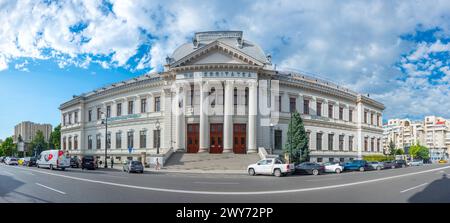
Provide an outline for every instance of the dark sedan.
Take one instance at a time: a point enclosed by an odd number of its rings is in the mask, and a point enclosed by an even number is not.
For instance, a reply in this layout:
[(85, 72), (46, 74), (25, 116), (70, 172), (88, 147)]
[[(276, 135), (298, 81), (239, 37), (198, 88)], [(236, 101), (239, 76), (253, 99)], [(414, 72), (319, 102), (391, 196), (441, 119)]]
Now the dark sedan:
[(316, 175), (323, 174), (325, 170), (325, 166), (321, 165), (322, 164), (307, 162), (303, 162), (305, 163), (301, 163), (295, 166), (295, 173), (298, 174), (309, 174)]
[(387, 161), (383, 162), (383, 167), (384, 169), (388, 169), (395, 168), (395, 163), (392, 161)]
[(36, 166), (37, 157), (30, 157), (29, 161), (27, 162), (27, 166), (32, 167), (32, 166)]
[(94, 169), (98, 168), (97, 163), (97, 161), (95, 157), (93, 156), (84, 156), (83, 158), (82, 156), (81, 167), (83, 170), (86, 169)]

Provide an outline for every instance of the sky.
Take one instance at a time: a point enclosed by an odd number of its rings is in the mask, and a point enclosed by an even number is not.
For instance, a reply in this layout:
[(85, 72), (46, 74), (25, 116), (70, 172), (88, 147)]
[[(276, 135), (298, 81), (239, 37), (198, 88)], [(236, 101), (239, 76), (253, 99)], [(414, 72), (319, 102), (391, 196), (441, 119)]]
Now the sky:
[(307, 72), (365, 94), (385, 104), (384, 119), (397, 118), (423, 119), (424, 115), (436, 115), (450, 118), (450, 1), (429, 0), (423, 1), (299, 1), (261, 0), (226, 1), (114, 0), (65, 1), (9, 0), (0, 0), (0, 140), (13, 134), (14, 125), (27, 120), (40, 123), (60, 124), (59, 105), (77, 95), (119, 81), (161, 70), (167, 56), (180, 45), (191, 40), (195, 32), (215, 30), (243, 30), (244, 38), (259, 44), (269, 54), (279, 70), (291, 70)]

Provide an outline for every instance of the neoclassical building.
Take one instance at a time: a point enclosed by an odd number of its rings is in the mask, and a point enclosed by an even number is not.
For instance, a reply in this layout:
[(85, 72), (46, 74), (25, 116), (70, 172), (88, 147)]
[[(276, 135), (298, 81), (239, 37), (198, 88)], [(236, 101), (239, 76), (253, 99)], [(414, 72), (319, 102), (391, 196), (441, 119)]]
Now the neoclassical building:
[[(62, 147), (72, 155), (81, 156), (87, 154), (103, 157), (107, 146), (108, 156), (112, 156), (119, 161), (125, 159), (147, 159), (149, 154), (160, 153), (164, 154), (172, 151), (190, 153), (256, 153), (261, 147), (272, 153), (280, 153), (286, 143), (288, 126), (291, 112), (298, 111), (303, 119), (309, 139), (310, 156), (312, 161), (322, 162), (331, 161), (346, 161), (367, 154), (382, 154), (382, 113), (384, 105), (370, 98), (329, 82), (299, 73), (276, 70), (271, 62), (271, 56), (265, 53), (259, 45), (243, 38), (242, 31), (196, 32), (193, 41), (179, 46), (166, 60), (163, 72), (152, 73), (117, 83), (74, 97), (60, 106), (62, 123), (61, 136)], [(107, 132), (103, 119), (107, 116)]]

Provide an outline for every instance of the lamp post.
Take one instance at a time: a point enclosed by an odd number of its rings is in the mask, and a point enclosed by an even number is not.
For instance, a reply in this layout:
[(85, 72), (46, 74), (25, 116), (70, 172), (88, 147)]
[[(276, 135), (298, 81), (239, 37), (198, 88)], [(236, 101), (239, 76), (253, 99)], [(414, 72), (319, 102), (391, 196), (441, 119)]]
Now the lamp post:
[(107, 127), (108, 129), (107, 119), (108, 117), (106, 116), (108, 115), (103, 112), (100, 113), (103, 114), (104, 118), (104, 120), (102, 120), (102, 124), (105, 124), (105, 151), (104, 164), (104, 168), (108, 168), (107, 163), (107, 152), (108, 140), (107, 142), (108, 138), (108, 131)]
[(157, 135), (156, 139), (157, 141), (156, 145), (157, 149), (157, 154), (159, 154), (160, 140), (160, 124), (158, 119), (155, 124), (155, 127), (157, 131), (156, 130)]

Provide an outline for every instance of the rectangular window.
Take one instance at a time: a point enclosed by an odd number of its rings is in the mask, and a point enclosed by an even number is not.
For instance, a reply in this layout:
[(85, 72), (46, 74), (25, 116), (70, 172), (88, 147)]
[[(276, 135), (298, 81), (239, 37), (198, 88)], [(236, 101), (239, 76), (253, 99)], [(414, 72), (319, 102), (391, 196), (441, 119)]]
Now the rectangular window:
[(88, 121), (91, 122), (92, 120), (92, 110), (89, 110), (88, 113)]
[(339, 135), (339, 151), (343, 151), (344, 143), (344, 135)]
[(380, 121), (380, 115), (377, 115), (377, 121), (376, 125), (379, 126), (381, 126)]
[(74, 123), (78, 123), (78, 112), (75, 112), (74, 115)]
[(371, 118), (370, 116), (371, 122), (372, 126), (374, 123), (374, 117), (372, 112), (371, 114)]
[(70, 113), (68, 117), (69, 117), (69, 125), (73, 124), (72, 123), (72, 114)]
[(328, 116), (329, 118), (333, 118), (333, 106), (334, 105), (330, 104), (328, 106)]
[(106, 144), (107, 149), (111, 149), (111, 133), (107, 133), (107, 146)]
[(128, 114), (133, 114), (134, 105), (134, 101), (128, 101)]
[(141, 99), (141, 113), (146, 113), (147, 100), (145, 99)]
[(102, 135), (98, 134), (96, 136), (96, 149), (101, 149), (101, 136)]
[(100, 120), (101, 118), (101, 108), (97, 108), (97, 120)]
[(343, 107), (339, 107), (339, 119), (342, 120), (343, 120)]
[(234, 88), (234, 104), (236, 107), (238, 103), (237, 98), (238, 100), (238, 95), (237, 88)]
[(296, 98), (292, 98), (288, 99), (290, 100), (290, 112), (295, 112), (296, 110)]
[(329, 162), (334, 162), (334, 158), (332, 157), (330, 157), (329, 160)]
[(373, 153), (375, 148), (374, 145), (374, 138), (372, 138), (371, 141), (371, 150)]
[(153, 133), (154, 138), (153, 141), (153, 147), (155, 148), (159, 148), (160, 146), (160, 130), (154, 130)]
[(127, 148), (132, 148), (134, 147), (134, 143), (133, 136), (134, 135), (132, 131), (128, 132), (127, 133)]
[(245, 90), (245, 105), (248, 106), (249, 102), (249, 90), (247, 87)]
[(365, 110), (364, 115), (364, 123), (367, 124), (367, 113)]
[(118, 103), (117, 106), (116, 116), (121, 116), (122, 112), (122, 104), (120, 103)]
[(72, 137), (69, 137), (68, 140), (68, 149), (71, 150), (72, 150)]
[(93, 145), (92, 141), (92, 137), (90, 134), (88, 137), (88, 149), (91, 150), (92, 150), (92, 145)]
[(328, 134), (328, 150), (333, 150), (333, 144), (334, 134)]
[(322, 133), (317, 133), (316, 136), (316, 144), (317, 150), (322, 150)]
[(353, 120), (353, 112), (350, 108), (349, 113), (349, 121), (352, 122)]
[(144, 130), (142, 131), (140, 131), (140, 148), (146, 148), (146, 131)]
[(303, 111), (304, 109), (303, 113), (305, 114), (309, 114), (309, 100), (304, 99), (306, 100), (304, 100), (304, 104)]
[(190, 92), (190, 105), (193, 106), (194, 104), (194, 99), (195, 91), (194, 93), (195, 87), (192, 83), (190, 86), (191, 87)]
[(349, 144), (349, 151), (353, 151), (353, 136), (349, 136), (349, 140), (348, 138), (349, 142), (348, 141)]
[(106, 108), (106, 114), (107, 118), (110, 118), (111, 116), (111, 107), (109, 104)]
[(377, 139), (377, 152), (380, 152), (380, 139)]
[(322, 108), (322, 103), (321, 102), (317, 102), (316, 105), (317, 116), (321, 116)]
[(121, 149), (122, 142), (121, 138), (122, 140), (121, 132), (117, 132), (116, 135), (116, 149)]
[(78, 136), (74, 136), (74, 150), (77, 150), (78, 148)]
[(64, 113), (63, 118), (63, 126), (67, 125), (66, 124), (66, 115)]
[(317, 160), (318, 163), (320, 163), (324, 160), (323, 159), (322, 157), (318, 157)]
[(368, 137), (365, 137), (364, 140), (364, 151), (366, 151), (367, 153), (368, 149)]
[(155, 97), (155, 112), (160, 112), (160, 97)]
[(339, 160), (341, 163), (345, 161), (345, 159), (343, 158), (339, 158)]
[(278, 111), (281, 112), (282, 112), (282, 96), (280, 96), (282, 95), (278, 96)]
[(66, 150), (66, 137), (63, 137), (63, 150)]

